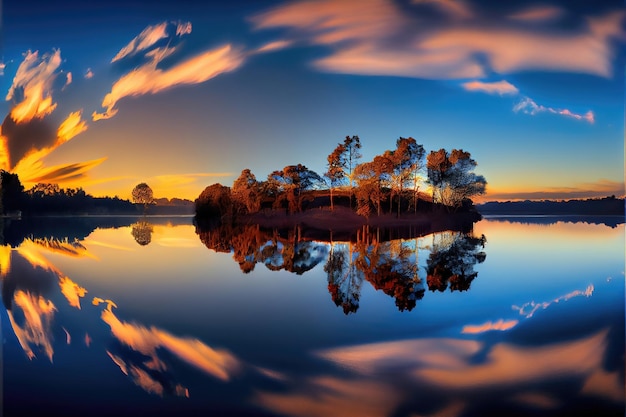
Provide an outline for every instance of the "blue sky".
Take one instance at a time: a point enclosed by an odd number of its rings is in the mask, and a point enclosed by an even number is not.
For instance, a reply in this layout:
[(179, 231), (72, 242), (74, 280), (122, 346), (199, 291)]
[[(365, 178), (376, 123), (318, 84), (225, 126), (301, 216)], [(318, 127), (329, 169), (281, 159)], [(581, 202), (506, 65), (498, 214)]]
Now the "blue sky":
[(0, 168), (16, 171), (27, 187), (37, 182), (60, 182), (61, 186), (81, 186), (93, 195), (118, 195), (126, 199), (137, 182), (148, 182), (157, 197), (195, 198), (207, 185), (218, 182), (229, 186), (244, 168), (250, 168), (259, 180), (287, 165), (301, 163), (321, 174), (325, 171), (326, 157), (347, 134), (361, 137), (364, 163), (394, 146), (397, 138), (412, 136), (428, 150), (463, 148), (479, 163), (476, 172), (485, 176), (489, 184), (483, 200), (574, 198), (624, 194), (624, 43), (626, 39), (626, 15), (622, 1), (511, 1), (493, 6), (492, 2), (448, 0), (321, 0), (317, 1), (234, 1), (227, 4), (209, 1), (62, 2), (53, 4), (42, 1), (4, 2), (2, 19), (3, 69), (0, 85), (4, 99), (0, 111), (5, 115), (0, 143)]

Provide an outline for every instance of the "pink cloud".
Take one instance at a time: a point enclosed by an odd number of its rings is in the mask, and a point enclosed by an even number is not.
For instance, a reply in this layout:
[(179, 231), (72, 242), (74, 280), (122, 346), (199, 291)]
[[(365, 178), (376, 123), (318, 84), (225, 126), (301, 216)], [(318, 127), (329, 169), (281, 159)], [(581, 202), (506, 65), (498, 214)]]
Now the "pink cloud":
[(413, 0), (412, 3), (415, 4), (431, 4), (435, 6), (452, 17), (457, 18), (470, 18), (474, 16), (473, 12), (463, 1), (457, 0)]
[(515, 13), (509, 16), (510, 19), (529, 22), (552, 20), (560, 17), (565, 13), (561, 8), (554, 6), (534, 6)]
[(613, 39), (624, 38), (623, 21), (626, 13), (619, 11), (588, 19), (587, 24), (578, 29), (566, 31), (547, 25), (551, 22), (547, 17), (556, 16), (558, 9), (527, 9), (513, 15), (520, 19), (542, 19), (545, 24), (539, 27), (504, 27), (493, 20), (483, 20), (479, 14), (474, 14), (465, 4), (446, 0), (414, 0), (413, 5), (432, 4), (448, 11), (448, 16), (463, 16), (472, 20), (445, 19), (438, 25), (430, 25), (417, 14), (406, 14), (390, 0), (344, 1), (323, 0), (291, 3), (255, 16), (251, 19), (256, 29), (289, 28), (292, 38), (314, 44), (332, 46), (329, 55), (313, 62), (316, 67), (325, 71), (356, 74), (405, 76), (438, 79), (451, 79), (484, 77), (488, 72), (508, 73), (530, 69), (576, 72), (608, 77), (612, 75), (612, 60), (615, 53)]
[(509, 330), (514, 327), (518, 324), (518, 320), (508, 320), (506, 321), (502, 319), (494, 322), (489, 321), (481, 325), (465, 325), (462, 330), (462, 333), (469, 334), (477, 334), (495, 330), (500, 331), (504, 331)]
[(513, 95), (518, 93), (519, 91), (515, 86), (504, 80), (496, 82), (484, 82), (475, 80), (468, 82), (462, 84), (463, 88), (468, 91), (474, 91), (485, 92), (490, 94), (509, 95)]

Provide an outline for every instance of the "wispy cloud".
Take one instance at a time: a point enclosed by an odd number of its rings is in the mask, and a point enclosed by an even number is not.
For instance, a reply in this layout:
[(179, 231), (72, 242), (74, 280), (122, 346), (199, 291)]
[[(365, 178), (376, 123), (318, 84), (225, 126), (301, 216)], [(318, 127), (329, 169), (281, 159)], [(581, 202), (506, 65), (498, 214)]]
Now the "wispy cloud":
[(20, 162), (14, 171), (21, 172), (20, 177), (23, 184), (27, 187), (40, 183), (56, 183), (77, 182), (84, 183), (83, 179), (86, 177), (88, 171), (105, 161), (106, 157), (85, 162), (57, 165), (46, 168), (41, 160), (30, 161), (27, 159)]
[(516, 112), (520, 111), (527, 114), (534, 115), (545, 112), (573, 118), (577, 120), (583, 120), (593, 124), (595, 121), (594, 113), (590, 110), (583, 114), (574, 113), (568, 109), (557, 109), (537, 104), (535, 101), (528, 97), (524, 97), (519, 103), (514, 106), (513, 110)]
[(543, 309), (547, 309), (550, 305), (561, 302), (566, 301), (572, 298), (581, 296), (590, 297), (593, 293), (595, 287), (591, 284), (584, 290), (575, 290), (562, 296), (558, 297), (553, 300), (544, 302), (537, 303), (533, 301), (524, 304), (520, 306), (513, 306), (513, 309), (519, 312), (519, 314), (527, 318), (531, 317), (539, 310)]
[[(217, 378), (227, 381), (240, 369), (241, 363), (236, 357), (226, 350), (213, 349), (197, 339), (178, 337), (156, 327), (148, 328), (137, 324), (120, 321), (113, 312), (111, 304), (101, 313), (102, 320), (110, 326), (112, 334), (122, 343), (135, 350), (151, 358), (154, 365), (157, 369), (165, 369), (166, 365), (157, 353), (161, 349), (166, 349), (174, 355), (200, 370)], [(98, 304), (95, 298), (93, 304)]]
[(284, 49), (291, 46), (294, 42), (287, 40), (279, 40), (277, 41), (270, 42), (266, 44), (265, 44), (253, 51), (255, 53), (262, 53), (275, 51), (279, 50)]
[[(503, 74), (530, 69), (576, 72), (609, 77), (612, 72), (612, 61), (615, 51), (613, 40), (624, 36), (622, 25), (625, 13), (620, 11), (590, 18), (579, 28), (567, 30), (553, 25), (553, 20), (546, 18), (556, 15), (557, 9), (525, 9), (514, 15), (522, 19), (542, 20), (542, 25), (504, 27), (496, 19), (483, 17), (471, 10), (467, 4), (448, 0), (414, 0), (415, 14), (405, 13), (394, 2), (387, 0), (325, 0), (291, 3), (251, 17), (255, 29), (287, 28), (292, 38), (313, 44), (331, 46), (328, 55), (315, 61), (313, 65), (324, 71), (353, 74), (392, 75), (438, 79), (482, 78), (493, 71)], [(447, 11), (435, 24), (421, 17), (419, 7), (431, 5)]]
[(67, 72), (66, 75), (66, 81), (62, 89), (63, 90), (72, 83), (72, 74), (71, 72)]
[(462, 84), (463, 88), (468, 91), (476, 91), (483, 92), (491, 94), (508, 95), (516, 95), (519, 91), (516, 87), (507, 81), (503, 80), (495, 82), (486, 82), (474, 80)]
[(501, 319), (494, 322), (489, 321), (481, 325), (465, 325), (462, 330), (462, 333), (469, 334), (477, 334), (486, 332), (491, 331), (503, 331), (510, 330), (518, 324), (518, 320), (508, 320), (506, 321)]
[[(185, 59), (166, 68), (159, 67), (163, 60), (178, 52), (179, 47), (171, 44), (173, 37), (179, 37), (191, 33), (191, 23), (175, 23), (175, 35), (169, 35), (168, 27), (173, 23), (164, 22), (158, 25), (150, 26), (120, 51), (114, 58), (112, 62), (118, 61), (126, 57), (142, 52), (147, 62), (127, 73), (114, 83), (110, 92), (106, 94), (102, 102), (103, 112), (94, 112), (91, 117), (94, 121), (111, 118), (117, 113), (116, 104), (125, 97), (136, 97), (148, 94), (154, 94), (176, 86), (202, 83), (222, 73), (231, 71), (239, 67), (244, 61), (243, 51), (229, 44), (203, 52), (193, 57)], [(167, 45), (158, 47), (158, 42), (163, 39), (168, 39)]]
[(94, 75), (94, 74), (91, 68), (88, 68), (85, 73), (84, 76), (85, 79), (91, 79)]
[(116, 62), (128, 56), (131, 56), (139, 52), (151, 47), (160, 40), (168, 37), (167, 29), (168, 25), (168, 22), (164, 22), (159, 24), (147, 27), (137, 36), (132, 40), (115, 55), (111, 62)]
[(535, 6), (514, 13), (509, 16), (510, 19), (522, 21), (527, 22), (543, 22), (543, 21), (556, 19), (563, 16), (565, 14), (564, 10), (560, 8), (555, 6), (545, 5)]
[(413, 0), (412, 3), (418, 5), (426, 4), (434, 6), (452, 17), (459, 18), (470, 18), (474, 16), (474, 13), (468, 5), (464, 1), (460, 0)]

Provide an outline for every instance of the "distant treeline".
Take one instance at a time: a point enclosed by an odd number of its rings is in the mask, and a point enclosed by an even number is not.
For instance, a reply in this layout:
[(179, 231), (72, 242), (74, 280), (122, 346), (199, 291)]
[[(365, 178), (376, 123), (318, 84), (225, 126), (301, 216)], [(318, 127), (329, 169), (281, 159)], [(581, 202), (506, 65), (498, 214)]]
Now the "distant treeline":
[(624, 198), (617, 198), (613, 196), (603, 198), (579, 200), (555, 201), (550, 200), (538, 201), (522, 201), (492, 202), (476, 205), (477, 210), (482, 214), (486, 215), (493, 214), (537, 215), (614, 215), (625, 216), (625, 202)]
[(194, 214), (194, 203), (188, 200), (174, 199), (160, 199), (152, 201), (148, 204), (139, 204), (117, 197), (95, 197), (86, 193), (82, 188), (62, 188), (57, 184), (39, 183), (26, 191), (17, 174), (10, 173), (6, 171), (0, 171), (0, 214), (12, 216), (65, 215), (126, 215), (145, 214), (149, 215)]

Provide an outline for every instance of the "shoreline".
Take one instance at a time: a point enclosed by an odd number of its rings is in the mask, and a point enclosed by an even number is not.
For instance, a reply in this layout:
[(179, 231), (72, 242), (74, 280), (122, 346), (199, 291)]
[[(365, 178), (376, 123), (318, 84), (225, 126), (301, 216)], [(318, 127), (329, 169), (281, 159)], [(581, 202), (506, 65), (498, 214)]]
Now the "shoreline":
[(482, 219), (481, 213), (475, 212), (449, 213), (445, 212), (429, 212), (405, 213), (398, 217), (394, 214), (388, 214), (376, 215), (366, 218), (345, 207), (336, 207), (334, 211), (325, 208), (307, 210), (299, 213), (287, 214), (283, 211), (274, 210), (242, 216), (235, 221), (236, 226), (257, 225), (264, 229), (274, 229), (287, 232), (291, 230), (297, 230), (299, 236), (304, 239), (329, 240), (353, 240), (364, 233), (376, 231), (379, 235), (382, 230), (383, 237), (388, 239), (405, 238), (410, 238), (440, 231), (449, 230), (471, 231), (474, 223)]

